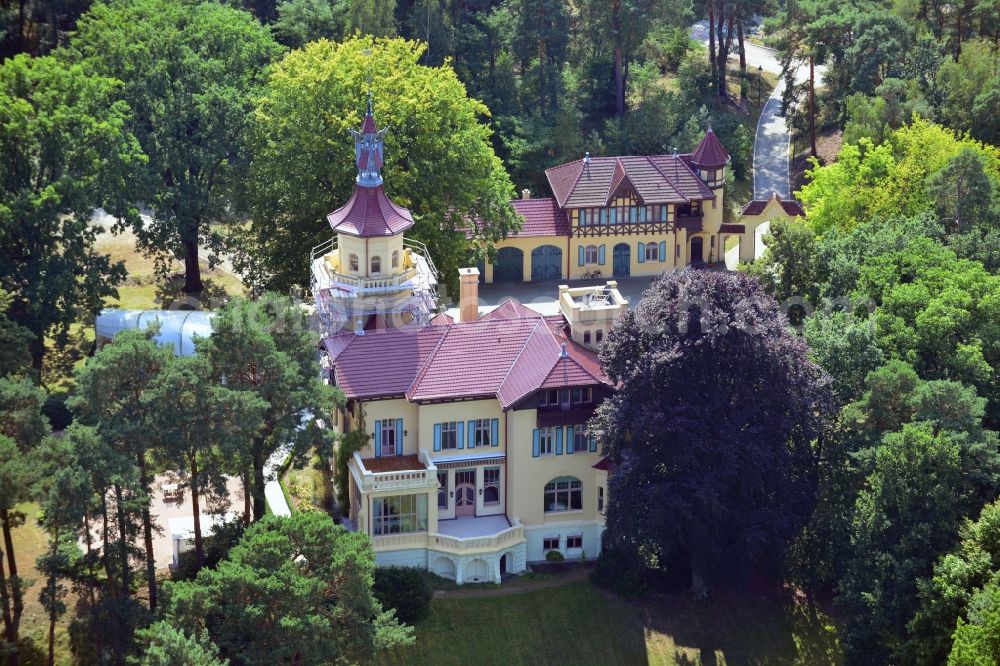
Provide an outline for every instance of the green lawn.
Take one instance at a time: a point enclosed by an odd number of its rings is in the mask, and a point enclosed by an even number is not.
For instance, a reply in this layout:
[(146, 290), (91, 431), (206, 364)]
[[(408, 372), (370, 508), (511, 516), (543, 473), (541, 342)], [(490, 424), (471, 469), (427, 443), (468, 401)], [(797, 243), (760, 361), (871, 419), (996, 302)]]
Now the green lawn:
[(502, 664), (712, 664), (717, 666), (741, 664), (799, 664), (813, 666), (841, 663), (834, 625), (826, 615), (807, 612), (806, 607), (787, 608), (775, 600), (747, 599), (718, 599), (698, 603), (685, 596), (661, 597), (640, 602), (626, 602), (601, 591), (587, 582), (579, 582), (510, 596), (433, 600), (428, 617), (416, 626), (416, 644), (383, 656), (380, 662), (387, 665)]

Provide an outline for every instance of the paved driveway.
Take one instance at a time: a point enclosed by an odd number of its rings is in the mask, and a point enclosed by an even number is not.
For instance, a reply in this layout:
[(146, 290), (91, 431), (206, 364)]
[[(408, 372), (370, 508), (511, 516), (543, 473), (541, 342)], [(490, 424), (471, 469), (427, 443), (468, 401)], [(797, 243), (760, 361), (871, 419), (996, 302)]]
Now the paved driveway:
[[(754, 146), (754, 199), (767, 199), (773, 191), (783, 198), (790, 198), (790, 130), (784, 117), (780, 115), (781, 99), (785, 86), (785, 78), (779, 77), (778, 85), (771, 94), (765, 105), (757, 127)], [(774, 50), (745, 42), (745, 52), (748, 70), (753, 70), (760, 67), (765, 71), (780, 75), (782, 68)], [(707, 47), (709, 43), (708, 27), (704, 20), (693, 25), (690, 32), (691, 38), (700, 42)], [(797, 83), (808, 79), (808, 63), (796, 68), (795, 76)], [(816, 66), (817, 84), (821, 81), (825, 68)], [(730, 58), (738, 58), (738, 54), (732, 53)]]

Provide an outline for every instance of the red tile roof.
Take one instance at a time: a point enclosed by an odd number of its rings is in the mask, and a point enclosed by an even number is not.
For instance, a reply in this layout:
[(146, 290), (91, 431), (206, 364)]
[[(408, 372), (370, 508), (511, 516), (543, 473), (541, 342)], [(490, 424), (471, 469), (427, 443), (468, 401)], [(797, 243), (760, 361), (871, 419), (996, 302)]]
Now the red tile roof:
[(607, 206), (622, 185), (630, 185), (643, 204), (687, 203), (692, 200), (710, 200), (715, 196), (686, 162), (688, 156), (670, 155), (646, 156), (592, 157), (547, 169), (546, 174), (558, 205), (562, 208), (597, 207)]
[(379, 237), (399, 233), (413, 226), (414, 222), (410, 211), (393, 203), (385, 193), (383, 186), (367, 187), (356, 185), (353, 193), (347, 204), (327, 215), (327, 220), (334, 231), (358, 237)]
[(698, 167), (710, 169), (720, 168), (728, 164), (731, 158), (714, 132), (709, 128), (705, 135), (691, 156), (691, 163)]
[[(324, 345), (333, 360), (336, 381), (350, 399), (404, 396), (413, 401), (445, 400), (489, 396), (496, 397), (505, 409), (542, 387), (591, 385), (607, 382), (595, 353), (569, 340), (565, 335), (566, 321), (561, 317), (543, 317), (512, 299), (476, 322), (456, 323), (441, 322), (431, 326), (373, 331), (364, 335), (344, 333), (324, 339)], [(566, 356), (560, 355), (565, 344)]]
[(433, 317), (430, 321), (430, 325), (446, 325), (454, 323), (455, 319), (450, 315), (446, 313), (442, 312)]
[(551, 198), (540, 198), (538, 199), (520, 199), (512, 201), (513, 209), (525, 219), (522, 228), (516, 235), (520, 237), (564, 235), (569, 235), (569, 222), (565, 211), (560, 208), (555, 200)]
[(607, 457), (601, 457), (603, 458), (592, 466), (595, 470), (596, 469), (604, 471), (608, 471), (612, 469), (616, 466), (616, 463)]
[[(777, 200), (786, 214), (792, 217), (798, 216), (805, 217), (805, 212), (800, 203), (794, 200), (783, 200), (775, 194), (771, 197)], [(744, 205), (741, 211), (741, 215), (759, 215), (763, 213), (771, 199), (764, 200), (754, 200)]]
[(479, 320), (484, 321), (500, 319), (531, 318), (542, 318), (543, 316), (538, 312), (524, 305), (517, 300), (511, 297), (506, 297), (497, 308), (482, 316)]

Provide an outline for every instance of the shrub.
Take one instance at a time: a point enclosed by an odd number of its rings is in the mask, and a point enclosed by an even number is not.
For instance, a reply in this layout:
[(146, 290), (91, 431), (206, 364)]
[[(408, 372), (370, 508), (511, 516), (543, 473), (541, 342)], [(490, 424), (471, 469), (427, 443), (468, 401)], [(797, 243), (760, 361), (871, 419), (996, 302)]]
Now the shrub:
[(376, 569), (373, 590), (375, 596), (385, 608), (395, 608), (399, 620), (411, 625), (423, 618), (426, 614), (433, 594), (433, 590), (426, 574), (423, 570), (412, 567), (388, 567)]
[(550, 550), (545, 554), (545, 559), (550, 562), (563, 562), (565, 559), (564, 555), (558, 550)]
[(639, 555), (632, 549), (620, 544), (605, 543), (591, 578), (595, 584), (612, 590), (624, 598), (636, 598), (642, 596), (647, 587), (647, 579), (645, 567)]
[(73, 418), (72, 414), (65, 404), (69, 393), (61, 392), (48, 394), (42, 409), (43, 414), (48, 418), (53, 430), (57, 431), (62, 430), (69, 426), (72, 422)]

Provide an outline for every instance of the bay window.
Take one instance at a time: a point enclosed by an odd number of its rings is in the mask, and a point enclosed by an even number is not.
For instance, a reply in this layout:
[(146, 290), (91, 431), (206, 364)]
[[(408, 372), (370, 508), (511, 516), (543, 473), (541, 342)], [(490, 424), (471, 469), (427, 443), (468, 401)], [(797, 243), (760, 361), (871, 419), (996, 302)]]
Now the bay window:
[(427, 494), (381, 497), (372, 498), (372, 535), (382, 535), (427, 531)]

